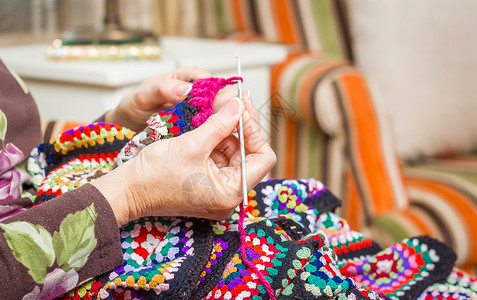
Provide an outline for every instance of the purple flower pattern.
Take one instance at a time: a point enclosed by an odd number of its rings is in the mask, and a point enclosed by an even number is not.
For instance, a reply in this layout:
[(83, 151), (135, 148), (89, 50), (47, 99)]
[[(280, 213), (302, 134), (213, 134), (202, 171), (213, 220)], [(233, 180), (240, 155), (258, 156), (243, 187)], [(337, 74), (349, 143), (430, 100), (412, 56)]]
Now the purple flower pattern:
[(21, 185), (26, 181), (30, 180), (30, 175), (23, 171), (16, 168), (17, 165), (23, 161), (24, 155), (17, 147), (10, 143), (7, 143), (5, 148), (0, 150), (0, 203), (15, 199), (20, 197), (21, 191)]

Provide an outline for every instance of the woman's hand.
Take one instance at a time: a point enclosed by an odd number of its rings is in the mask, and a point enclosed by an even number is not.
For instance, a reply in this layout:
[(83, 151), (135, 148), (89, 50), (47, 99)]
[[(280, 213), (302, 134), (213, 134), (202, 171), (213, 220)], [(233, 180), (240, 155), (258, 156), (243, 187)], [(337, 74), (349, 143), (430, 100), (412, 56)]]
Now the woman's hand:
[[(136, 131), (142, 131), (146, 126), (146, 121), (153, 113), (170, 108), (177, 103), (185, 99), (185, 98), (190, 91), (192, 86), (191, 80), (213, 76), (207, 71), (197, 67), (183, 67), (173, 72), (150, 79), (129, 91), (116, 108), (105, 115), (105, 122), (114, 123)], [(219, 109), (228, 99), (237, 95), (236, 88), (226, 88), (219, 92), (216, 98), (216, 105)]]
[(123, 225), (132, 220), (146, 216), (187, 216), (221, 220), (230, 216), (236, 206), (242, 201), (240, 147), (239, 141), (232, 133), (238, 124), (239, 118), (243, 114), (245, 148), (246, 154), (247, 190), (253, 188), (271, 169), (276, 161), (276, 156), (261, 132), (257, 112), (251, 103), (249, 96), (245, 94), (243, 103), (237, 97), (229, 101), (198, 128), (173, 139), (162, 140), (149, 145), (134, 158), (93, 183), (102, 193), (111, 204), (119, 225)]

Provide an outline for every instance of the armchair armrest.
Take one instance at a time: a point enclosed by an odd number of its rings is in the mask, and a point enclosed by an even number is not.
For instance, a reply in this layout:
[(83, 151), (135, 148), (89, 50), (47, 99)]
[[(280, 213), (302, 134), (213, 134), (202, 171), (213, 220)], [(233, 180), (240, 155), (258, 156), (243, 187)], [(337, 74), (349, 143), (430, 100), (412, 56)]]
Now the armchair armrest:
[[(303, 176), (316, 176), (345, 201), (344, 215), (356, 229), (367, 223), (373, 217), (407, 207), (410, 203), (404, 187), (401, 167), (395, 154), (381, 103), (372, 94), (367, 81), (363, 74), (346, 62), (310, 53), (293, 56), (283, 63), (274, 68), (272, 75), (272, 90), (279, 94), (279, 100), (285, 103), (277, 107), (288, 105), (294, 113), (276, 121), (277, 127), (273, 134), (272, 144), (278, 152), (279, 163), (272, 176), (298, 177)], [(357, 215), (365, 215), (358, 219)], [(304, 170), (309, 172), (303, 175)], [(362, 213), (357, 212), (358, 207)]]

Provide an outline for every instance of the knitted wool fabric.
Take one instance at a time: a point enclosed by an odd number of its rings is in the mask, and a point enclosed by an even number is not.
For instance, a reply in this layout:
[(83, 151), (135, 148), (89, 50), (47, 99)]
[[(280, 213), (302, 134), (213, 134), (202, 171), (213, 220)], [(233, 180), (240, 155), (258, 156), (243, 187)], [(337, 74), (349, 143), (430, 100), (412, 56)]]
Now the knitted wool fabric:
[[(246, 258), (253, 263), (254, 269), (246, 264), (240, 248), (241, 243), (238, 231), (239, 213), (238, 208), (229, 219), (221, 222), (182, 217), (172, 218), (147, 217), (131, 222), (120, 229), (124, 262), (117, 269), (90, 281), (64, 295), (63, 299), (233, 299), (268, 299), (269, 295), (257, 275), (257, 269), (270, 285), (277, 299), (367, 299), (428, 297), (431, 293), (453, 297), (458, 294), (472, 295), (475, 280), (462, 273), (451, 272), (455, 256), (451, 250), (437, 241), (423, 237), (406, 240), (384, 250), (361, 234), (351, 230), (345, 221), (332, 212), (342, 204), (322, 183), (313, 179), (299, 180), (270, 179), (257, 185), (248, 195), (249, 203), (244, 212)], [(213, 94), (203, 92), (206, 97), (199, 98), (198, 88), (208, 91), (236, 81), (215, 78), (196, 81), (190, 94), (185, 100), (169, 110), (155, 114), (148, 120), (148, 128), (136, 135), (127, 129), (105, 123), (93, 124), (71, 130), (38, 148), (30, 160), (32, 174), (38, 178), (39, 196), (45, 201), (107, 173), (114, 166), (133, 157), (151, 142), (180, 135), (197, 127), (212, 111)], [(213, 89), (206, 89), (208, 82), (212, 82)], [(436, 283), (447, 278), (446, 283)]]

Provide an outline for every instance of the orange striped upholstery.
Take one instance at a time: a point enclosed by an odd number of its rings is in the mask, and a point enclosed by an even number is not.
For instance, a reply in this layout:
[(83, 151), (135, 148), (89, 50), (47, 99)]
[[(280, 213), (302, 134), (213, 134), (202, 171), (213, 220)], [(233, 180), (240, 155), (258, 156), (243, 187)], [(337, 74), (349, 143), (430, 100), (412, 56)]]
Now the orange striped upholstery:
[[(410, 187), (417, 188), (425, 192), (432, 194), (434, 199), (433, 203), (427, 203), (427, 207), (434, 209), (440, 214), (440, 220), (447, 222), (447, 230), (457, 229), (460, 232), (451, 235), (451, 242), (456, 250), (462, 246), (467, 246), (469, 250), (465, 256), (462, 250), (459, 260), (469, 260), (473, 262), (477, 262), (477, 235), (472, 233), (477, 227), (477, 206), (467, 195), (449, 185), (448, 182), (440, 182), (429, 179), (408, 177), (407, 181)], [(425, 205), (425, 199), (421, 197), (421, 203)], [(436, 198), (444, 199), (440, 204)], [(459, 242), (455, 241), (459, 238)]]
[[(388, 245), (407, 237), (421, 235), (430, 235), (443, 241), (454, 248), (459, 255), (458, 264), (469, 270), (477, 266), (477, 234), (470, 229), (477, 228), (477, 157), (446, 157), (427, 164), (427, 170), (420, 168), (406, 168), (405, 176), (393, 149), (382, 104), (374, 95), (362, 73), (351, 67), (346, 62), (312, 54), (292, 56), (272, 70), (273, 86), (281, 97), (273, 97), (285, 103), (275, 105), (279, 110), (288, 105), (292, 114), (282, 114), (276, 111), (272, 137), (272, 143), (279, 161), (271, 176), (284, 177), (314, 176), (321, 179), (335, 192), (343, 198), (344, 204), (341, 213), (352, 227), (370, 233), (371, 237), (383, 245)], [(445, 177), (436, 173), (442, 169), (446, 169)], [(451, 175), (459, 178), (449, 178), (449, 169), (455, 173)]]
[[(194, 0), (192, 1), (162, 1), (159, 6), (161, 22), (158, 23), (161, 28), (155, 29), (163, 35), (198, 36), (210, 38), (232, 38), (243, 41), (256, 39), (288, 45), (293, 52), (302, 51), (321, 51), (339, 58), (350, 58), (350, 52), (345, 33), (340, 6), (340, 1), (329, 0)], [(184, 12), (190, 16), (184, 18)]]
[[(358, 72), (350, 67), (344, 67), (346, 62), (333, 60), (309, 54), (298, 56), (288, 60), (275, 68), (272, 74), (278, 92), (296, 112), (294, 116), (277, 122), (279, 128), (272, 134), (274, 147), (278, 153), (279, 164), (273, 175), (291, 177), (311, 174), (303, 174), (298, 170), (302, 165), (301, 161), (310, 158), (310, 145), (303, 135), (304, 126), (308, 126), (317, 136), (321, 136), (321, 155), (313, 168), (323, 169), (318, 175), (331, 187), (339, 184), (332, 182), (324, 157), (335, 156), (350, 156), (349, 165), (357, 185), (358, 199), (362, 199), (365, 214), (370, 217), (407, 207), (409, 202), (405, 191), (400, 169), (391, 146), (380, 130), (382, 126), (376, 114), (373, 102), (364, 77)], [(324, 128), (319, 128), (320, 117), (315, 115), (314, 107), (316, 92), (323, 86), (328, 90), (333, 100), (338, 102), (339, 110), (331, 113), (343, 115), (344, 123), (338, 125), (344, 129), (341, 134), (345, 135), (346, 149), (342, 148), (341, 153), (331, 153), (326, 150), (326, 143), (343, 137), (325, 137), (330, 132), (321, 132)], [(344, 179), (344, 172), (343, 168), (341, 176), (335, 176), (335, 181)], [(278, 112), (274, 116), (281, 116)]]
[(358, 190), (362, 199), (365, 213), (369, 216), (378, 216), (399, 209), (407, 207), (409, 202), (405, 192), (400, 169), (393, 150), (385, 136), (388, 132), (383, 132), (383, 122), (379, 120), (378, 111), (368, 88), (365, 78), (357, 70), (344, 70), (336, 75), (336, 88), (343, 115), (351, 167), (353, 171), (355, 179), (358, 183)]
[[(274, 67), (272, 71), (272, 94), (277, 95), (273, 99), (282, 103), (272, 103), (275, 112), (271, 115), (276, 116), (272, 128), (272, 143), (277, 154), (279, 161), (272, 175), (283, 177), (315, 176), (321, 178), (328, 176), (324, 173), (327, 151), (322, 147), (326, 142), (326, 135), (319, 127), (313, 114), (313, 108), (316, 85), (316, 79), (321, 78), (323, 74), (346, 64), (346, 62), (333, 60), (316, 54), (309, 53), (291, 56), (284, 62)], [(289, 114), (284, 114), (279, 110), (286, 110)]]
[(475, 268), (477, 264), (477, 235), (473, 230), (477, 225), (477, 206), (475, 202), (475, 195), (471, 195), (465, 192), (460, 185), (443, 178), (438, 179), (437, 174), (423, 174), (415, 170), (406, 176), (405, 183), (410, 193), (411, 203), (408, 208), (392, 212), (383, 216), (374, 218), (366, 229), (383, 245), (387, 245), (397, 239), (424, 234), (432, 236), (444, 242), (453, 248), (457, 254), (457, 265), (468, 268)]
[[(338, 96), (336, 101), (340, 103), (341, 115), (347, 147), (345, 160), (349, 161), (349, 166), (343, 214), (353, 226), (371, 234), (374, 239), (383, 245), (388, 245), (403, 238), (419, 235), (431, 235), (445, 242), (457, 251), (459, 265), (472, 268), (477, 265), (477, 233), (472, 229), (477, 227), (477, 157), (436, 159), (428, 164), (405, 169), (403, 174), (389, 138), (390, 131), (387, 127), (386, 114), (379, 99), (372, 94), (365, 78), (358, 71), (351, 69), (339, 69), (332, 74)], [(353, 216), (362, 211), (366, 214), (363, 216)]]

